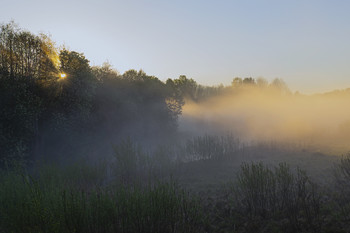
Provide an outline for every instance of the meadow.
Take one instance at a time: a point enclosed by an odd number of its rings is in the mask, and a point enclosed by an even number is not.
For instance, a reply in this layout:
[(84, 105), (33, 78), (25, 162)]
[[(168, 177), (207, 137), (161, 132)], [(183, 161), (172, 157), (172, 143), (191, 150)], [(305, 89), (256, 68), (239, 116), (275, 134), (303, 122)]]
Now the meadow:
[[(264, 145), (248, 146), (240, 145), (232, 135), (220, 137), (206, 135), (189, 140), (181, 148), (171, 150), (163, 147), (155, 149), (153, 153), (144, 149), (129, 138), (114, 147), (114, 156), (107, 161), (75, 161), (64, 165), (37, 164), (29, 171), (13, 164), (11, 169), (2, 169), (0, 184), (0, 227), (3, 232), (257, 232), (345, 232), (349, 231), (350, 191), (350, 156), (337, 157), (309, 152), (295, 153), (297, 149), (283, 149), (275, 145)], [(284, 163), (283, 155), (290, 160)], [(179, 157), (174, 160), (174, 153)], [(321, 172), (325, 177), (319, 177)]]

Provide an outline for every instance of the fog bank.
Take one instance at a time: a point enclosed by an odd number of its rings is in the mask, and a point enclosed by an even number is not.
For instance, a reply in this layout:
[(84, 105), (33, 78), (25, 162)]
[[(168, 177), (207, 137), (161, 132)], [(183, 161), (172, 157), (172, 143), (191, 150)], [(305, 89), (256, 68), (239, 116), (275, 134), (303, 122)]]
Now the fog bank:
[(198, 103), (187, 101), (183, 109), (183, 114), (180, 120), (180, 131), (192, 134), (220, 134), (231, 132), (243, 140), (259, 142), (273, 141), (287, 143), (296, 143), (321, 150), (334, 153), (343, 153), (349, 150), (350, 128), (350, 110), (349, 106), (350, 94), (350, 90), (336, 91), (322, 94), (306, 95), (285, 93), (275, 89), (252, 86), (242, 88), (232, 89), (229, 93)]

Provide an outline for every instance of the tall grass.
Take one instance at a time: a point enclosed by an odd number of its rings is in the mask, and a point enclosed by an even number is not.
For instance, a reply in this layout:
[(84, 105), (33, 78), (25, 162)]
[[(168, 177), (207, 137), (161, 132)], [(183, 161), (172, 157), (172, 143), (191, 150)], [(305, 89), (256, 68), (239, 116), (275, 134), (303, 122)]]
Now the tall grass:
[(169, 147), (162, 145), (157, 147), (151, 152), (149, 152), (144, 149), (138, 144), (129, 138), (127, 138), (114, 146), (114, 162), (110, 163), (109, 167), (116, 182), (123, 184), (133, 184), (137, 183), (140, 184), (150, 182), (154, 180), (157, 180), (171, 176), (177, 164), (174, 158), (174, 152)]
[[(298, 168), (293, 169), (284, 163), (274, 166), (267, 166), (260, 162), (242, 164), (235, 180), (227, 184), (225, 188), (202, 194), (208, 197), (206, 201), (202, 196), (200, 201), (197, 196), (186, 192), (169, 175), (178, 164), (170, 157), (180, 151), (172, 150), (165, 146), (159, 147), (152, 153), (146, 152), (130, 139), (126, 139), (115, 147), (114, 160), (96, 162), (92, 165), (87, 161), (68, 165), (63, 168), (48, 166), (36, 167), (29, 172), (15, 166), (10, 170), (0, 170), (0, 232), (9, 233), (60, 233), (159, 232), (308, 232), (350, 232), (350, 155), (343, 156), (336, 168), (336, 182), (328, 189), (322, 189), (310, 180), (306, 172)], [(224, 138), (205, 136), (193, 140), (181, 149), (188, 148), (186, 156), (192, 156), (189, 168), (199, 160), (205, 159), (210, 164), (216, 165), (215, 159), (226, 163), (233, 156), (247, 149), (232, 137)], [(238, 159), (230, 162), (240, 162)]]
[(183, 150), (184, 156), (186, 160), (205, 160), (209, 159), (218, 160), (233, 158), (235, 154), (240, 148), (240, 141), (231, 134), (227, 134), (226, 136), (214, 136), (210, 135), (198, 136), (188, 140), (185, 145)]
[(47, 233), (77, 233), (82, 232), (87, 233), (130, 232), (197, 232), (201, 230), (203, 215), (198, 200), (188, 194), (173, 181), (163, 182), (141, 187), (136, 185), (130, 186), (123, 185), (110, 187), (96, 186), (87, 190), (71, 185), (52, 169), (50, 173), (54, 179), (48, 179), (48, 170), (45, 176), (40, 175), (34, 178), (24, 172), (8, 171), (1, 171), (0, 186), (0, 232)]

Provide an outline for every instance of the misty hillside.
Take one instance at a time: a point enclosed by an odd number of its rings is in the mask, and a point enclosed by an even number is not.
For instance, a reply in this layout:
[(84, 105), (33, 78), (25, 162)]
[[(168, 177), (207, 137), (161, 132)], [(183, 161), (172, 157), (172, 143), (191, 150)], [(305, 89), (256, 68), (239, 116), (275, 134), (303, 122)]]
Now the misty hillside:
[(309, 95), (291, 91), (282, 79), (267, 80), (263, 78), (235, 77), (230, 85), (205, 86), (184, 75), (163, 81), (140, 70), (129, 70), (121, 74), (108, 63), (93, 67), (83, 53), (59, 47), (45, 34), (36, 35), (10, 23), (0, 26), (0, 232), (75, 232), (251, 232), (350, 232), (350, 210), (350, 107), (350, 88)]

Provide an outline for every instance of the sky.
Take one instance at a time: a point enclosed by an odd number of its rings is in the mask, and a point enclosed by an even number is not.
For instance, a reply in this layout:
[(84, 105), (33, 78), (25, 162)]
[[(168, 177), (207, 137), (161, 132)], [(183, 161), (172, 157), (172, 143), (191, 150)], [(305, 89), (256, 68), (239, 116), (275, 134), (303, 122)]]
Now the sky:
[(46, 0), (0, 0), (0, 23), (7, 23), (12, 19), (22, 28), (36, 34), (41, 32), (51, 35), (57, 46), (65, 46), (71, 50), (84, 53), (93, 65), (100, 65), (107, 60), (120, 74), (130, 69), (143, 69), (147, 74), (155, 76), (162, 80), (169, 78), (178, 78), (181, 74), (194, 79), (199, 83), (206, 85), (230, 84), (234, 77), (263, 77), (270, 81), (277, 77), (283, 79), (292, 91), (299, 91), (305, 93), (321, 92), (350, 87), (350, 1), (346, 0), (214, 0), (124, 0), (62, 0), (58, 1)]

